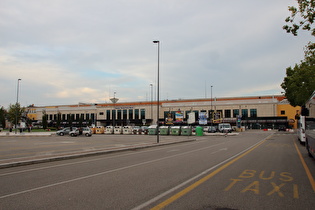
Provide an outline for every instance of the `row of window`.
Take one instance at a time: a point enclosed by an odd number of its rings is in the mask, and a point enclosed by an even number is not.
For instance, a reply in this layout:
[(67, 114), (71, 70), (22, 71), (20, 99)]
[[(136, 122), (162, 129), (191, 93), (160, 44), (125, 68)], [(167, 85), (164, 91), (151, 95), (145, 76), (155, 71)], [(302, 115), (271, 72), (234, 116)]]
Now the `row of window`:
[(94, 121), (95, 117), (95, 114), (93, 113), (83, 113), (79, 114), (59, 114), (61, 115), (55, 114), (49, 114), (48, 116), (48, 120), (52, 120), (56, 121), (58, 120), (63, 121), (67, 121), (71, 120), (73, 121), (77, 121), (84, 120), (82, 121), (90, 120)]
[[(146, 113), (145, 109), (130, 109), (126, 110), (126, 109), (124, 110), (106, 110), (106, 118), (107, 120), (116, 119), (125, 119), (123, 120), (130, 119), (146, 119)], [(104, 112), (100, 112), (99, 114), (100, 116), (105, 114)]]
[[(212, 119), (227, 118), (236, 118), (237, 116), (248, 117), (257, 117), (257, 109), (234, 109), (232, 110), (205, 110), (181, 111), (185, 118), (187, 119), (190, 112), (194, 112), (197, 120), (199, 116), (199, 112), (207, 112), (208, 118)], [(146, 119), (146, 112), (145, 109), (129, 109), (127, 110), (106, 110), (106, 112), (100, 112), (99, 115), (102, 116), (106, 115), (106, 120), (119, 119), (124, 119), (124, 120), (128, 119), (132, 120), (133, 119)], [(84, 113), (86, 114), (81, 113), (81, 114), (59, 114), (59, 120), (63, 121), (70, 120), (76, 121), (83, 120), (93, 120), (94, 122), (95, 117), (95, 113)], [(164, 111), (164, 119), (168, 117), (170, 112), (174, 118), (176, 111)], [(51, 114), (47, 116), (49, 120), (58, 120), (58, 115), (56, 114)], [(152, 117), (147, 117), (148, 119)]]
[[(240, 109), (242, 110), (236, 109), (232, 109), (234, 110), (205, 110), (197, 111), (199, 110), (185, 111), (181, 111), (185, 118), (187, 119), (190, 112), (194, 112), (195, 114), (195, 118), (198, 119), (199, 117), (199, 112), (206, 112), (208, 117), (208, 118), (212, 119), (229, 118), (237, 118), (238, 116), (247, 117), (257, 117), (257, 109)], [(164, 111), (164, 118), (166, 118), (170, 115), (168, 114), (171, 113), (171, 115), (174, 119), (176, 111)], [(241, 110), (241, 114), (240, 112)], [(248, 112), (249, 110), (249, 114)]]

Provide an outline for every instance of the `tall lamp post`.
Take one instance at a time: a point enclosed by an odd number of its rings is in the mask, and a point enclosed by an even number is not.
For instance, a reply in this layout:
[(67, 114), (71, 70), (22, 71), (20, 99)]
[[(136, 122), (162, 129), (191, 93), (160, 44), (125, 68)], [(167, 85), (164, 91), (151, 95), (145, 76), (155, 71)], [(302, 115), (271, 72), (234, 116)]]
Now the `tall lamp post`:
[(160, 55), (159, 55), (160, 53), (160, 41), (155, 40), (155, 41), (152, 42), (158, 45), (158, 64), (157, 68), (158, 66), (157, 77), (157, 143), (159, 143), (159, 61), (160, 57), (159, 59)]
[(150, 86), (151, 92), (151, 119), (153, 119), (153, 85), (151, 82)]
[(19, 110), (18, 109), (18, 105), (19, 91), (19, 86), (21, 79), (18, 79), (17, 86), (17, 94), (16, 109), (16, 115), (15, 119), (16, 117), (15, 122), (15, 135), (17, 132), (17, 128), (18, 118), (18, 114)]
[(114, 105), (113, 115), (114, 113), (113, 118), (113, 126), (115, 126), (115, 122), (116, 114), (115, 105), (119, 99), (117, 98), (115, 98), (116, 91), (115, 93), (114, 91), (114, 97), (110, 99)]
[(213, 114), (213, 112), (212, 107), (213, 109), (212, 104), (212, 90), (213, 86), (211, 86), (211, 118), (210, 116), (211, 124), (211, 128), (212, 130), (213, 122), (213, 118), (212, 120)]

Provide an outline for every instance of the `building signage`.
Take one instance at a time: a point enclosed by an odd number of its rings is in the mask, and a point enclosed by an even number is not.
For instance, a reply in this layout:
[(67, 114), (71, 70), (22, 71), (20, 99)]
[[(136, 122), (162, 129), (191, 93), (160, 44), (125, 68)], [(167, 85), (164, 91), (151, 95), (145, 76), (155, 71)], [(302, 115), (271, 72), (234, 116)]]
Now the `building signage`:
[(115, 105), (114, 109), (122, 110), (126, 109), (124, 110), (129, 109), (134, 109), (134, 107), (116, 107)]
[(195, 113), (194, 112), (190, 112), (189, 114), (188, 112), (188, 118), (187, 122), (188, 124), (192, 124), (195, 123), (196, 119), (195, 121)]
[(184, 117), (183, 113), (179, 110), (180, 111), (176, 111), (175, 114), (175, 122), (180, 123), (182, 123), (184, 118)]
[(207, 113), (205, 112), (200, 112), (199, 115), (199, 124), (207, 124)]

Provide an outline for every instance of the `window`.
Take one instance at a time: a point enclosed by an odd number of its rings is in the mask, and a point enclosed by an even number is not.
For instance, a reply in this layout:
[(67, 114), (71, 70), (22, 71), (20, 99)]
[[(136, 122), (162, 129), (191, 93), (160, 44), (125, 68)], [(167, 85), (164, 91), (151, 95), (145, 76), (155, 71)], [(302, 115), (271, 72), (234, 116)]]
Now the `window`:
[(227, 118), (231, 118), (231, 110), (224, 110), (224, 117)]
[(145, 119), (145, 109), (141, 109), (140, 111), (141, 119)]
[(126, 120), (127, 118), (127, 110), (123, 110), (123, 119)]
[(214, 110), (209, 110), (208, 112), (208, 116), (210, 120), (213, 119)]
[(116, 110), (112, 110), (112, 119), (116, 119)]
[(244, 118), (248, 117), (248, 109), (242, 109), (242, 117), (246, 117)]
[(131, 109), (129, 109), (129, 119), (133, 119), (133, 110)]
[(94, 123), (95, 119), (95, 114), (93, 113), (91, 113), (91, 119)]
[(285, 110), (281, 110), (281, 115), (285, 115)]
[(139, 109), (135, 109), (135, 119), (139, 119)]
[(122, 110), (117, 110), (117, 119), (121, 119), (122, 117)]
[(100, 112), (99, 115), (104, 115), (104, 112)]
[(222, 118), (223, 117), (222, 114), (222, 110), (216, 110), (216, 112), (214, 114), (214, 119), (217, 120)]
[(112, 119), (110, 117), (110, 110), (106, 110), (106, 119), (108, 120)]
[(257, 109), (250, 109), (250, 117), (257, 117)]
[(236, 118), (239, 114), (239, 109), (233, 109), (233, 117)]

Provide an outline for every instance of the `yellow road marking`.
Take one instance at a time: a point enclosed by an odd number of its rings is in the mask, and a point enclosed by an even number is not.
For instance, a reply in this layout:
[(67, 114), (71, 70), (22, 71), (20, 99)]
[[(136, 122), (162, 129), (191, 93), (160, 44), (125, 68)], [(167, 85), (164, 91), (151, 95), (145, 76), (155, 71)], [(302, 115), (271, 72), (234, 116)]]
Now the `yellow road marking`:
[(314, 192), (315, 192), (315, 182), (313, 177), (310, 171), (303, 158), (300, 151), (297, 146), (295, 142), (294, 143), (295, 147), (297, 151), (302, 164), (307, 175), (309, 180)]
[(180, 198), (194, 189), (214, 176), (229, 166), (248, 154), (262, 144), (268, 139), (271, 137), (269, 137), (267, 138), (252, 148), (239, 156), (233, 159), (219, 168), (214, 171), (203, 178), (194, 183), (176, 194), (159, 204), (151, 209), (152, 210), (158, 210), (163, 208)]

